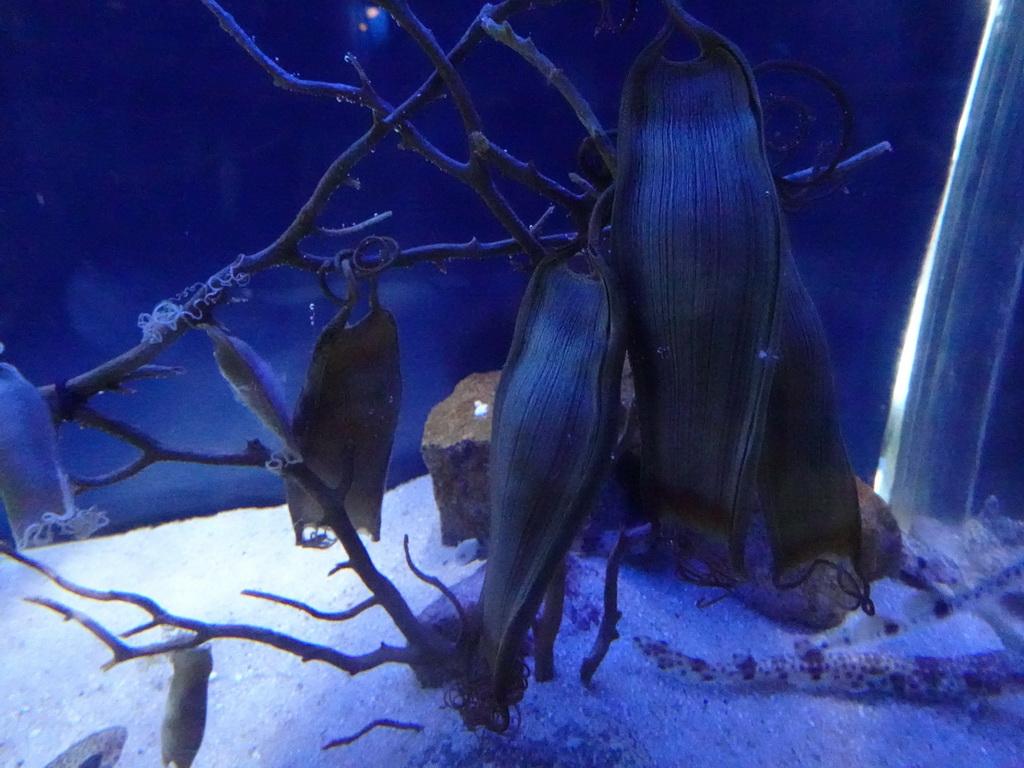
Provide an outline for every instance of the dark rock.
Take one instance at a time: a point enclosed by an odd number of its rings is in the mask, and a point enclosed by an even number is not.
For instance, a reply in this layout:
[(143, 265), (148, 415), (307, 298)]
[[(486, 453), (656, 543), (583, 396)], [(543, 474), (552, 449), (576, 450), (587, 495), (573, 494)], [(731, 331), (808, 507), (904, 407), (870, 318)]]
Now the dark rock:
[(870, 581), (889, 576), (896, 576), (900, 570), (903, 547), (901, 530), (888, 505), (865, 483), (857, 478), (858, 499), (861, 513), (862, 539), (861, 565), (864, 577)]
[[(772, 576), (773, 564), (768, 536), (762, 516), (756, 514), (748, 534), (746, 560), (750, 581), (737, 587), (734, 594), (744, 604), (771, 619), (818, 631), (838, 626), (855, 606), (855, 599), (842, 590), (835, 568), (818, 566), (796, 587), (780, 589), (773, 584)], [(898, 573), (902, 554), (902, 536), (898, 525), (887, 505), (864, 483), (857, 478), (858, 494), (862, 524), (862, 541), (861, 562), (862, 574), (869, 582)]]
[(796, 586), (780, 589), (773, 584), (773, 562), (768, 535), (763, 516), (757, 513), (752, 520), (747, 539), (746, 562), (749, 580), (735, 588), (733, 595), (748, 607), (773, 620), (818, 631), (834, 627), (841, 623), (853, 607), (853, 599), (842, 591), (834, 568), (817, 566)]

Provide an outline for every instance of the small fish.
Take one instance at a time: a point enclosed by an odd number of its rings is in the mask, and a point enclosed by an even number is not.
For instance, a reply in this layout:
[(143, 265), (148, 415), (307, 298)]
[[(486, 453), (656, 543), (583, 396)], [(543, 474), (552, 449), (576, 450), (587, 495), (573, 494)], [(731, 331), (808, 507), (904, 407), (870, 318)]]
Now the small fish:
[(45, 768), (113, 768), (120, 757), (127, 737), (127, 728), (120, 726), (115, 726), (98, 731), (77, 742), (55, 759), (46, 765)]

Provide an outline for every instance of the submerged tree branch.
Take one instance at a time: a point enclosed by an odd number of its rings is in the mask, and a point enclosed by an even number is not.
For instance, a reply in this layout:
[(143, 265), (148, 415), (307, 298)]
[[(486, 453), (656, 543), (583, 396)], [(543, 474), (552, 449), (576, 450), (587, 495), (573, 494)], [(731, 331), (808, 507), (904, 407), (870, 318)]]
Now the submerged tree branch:
[[(102, 667), (107, 669), (128, 660), (163, 654), (175, 650), (194, 648), (213, 639), (242, 639), (270, 646), (298, 657), (303, 661), (320, 661), (353, 675), (390, 662), (409, 664), (422, 656), (411, 648), (399, 648), (382, 644), (377, 650), (359, 656), (347, 655), (327, 646), (307, 642), (267, 628), (248, 624), (222, 624), (199, 621), (170, 613), (152, 599), (132, 592), (96, 590), (81, 586), (61, 576), (44, 564), (0, 543), (0, 553), (36, 571), (65, 591), (80, 597), (101, 602), (116, 602), (132, 605), (151, 615), (150, 621), (133, 631), (118, 636), (88, 616), (56, 601), (44, 598), (32, 598), (28, 601), (45, 607), (72, 621), (79, 623), (110, 649), (114, 657)], [(133, 646), (120, 639), (157, 626), (182, 630), (190, 634), (153, 644)]]
[(334, 532), (348, 556), (347, 567), (354, 571), (409, 642), (411, 651), (419, 658), (442, 658), (451, 653), (452, 646), (434, 630), (420, 622), (394, 584), (377, 569), (342, 504), (334, 493), (303, 463), (285, 464), (281, 474), (301, 484), (302, 488), (318, 503), (325, 513), (325, 517), (334, 521)]
[(237, 22), (232, 15), (215, 0), (200, 0), (215, 17), (220, 25), (243, 51), (249, 54), (257, 63), (271, 75), (274, 85), (287, 90), (313, 96), (334, 98), (357, 104), (363, 104), (363, 88), (337, 83), (304, 79), (287, 72), (256, 45), (254, 40)]
[(573, 110), (590, 137), (594, 140), (597, 150), (610, 173), (614, 175), (616, 166), (615, 152), (607, 135), (589, 104), (565, 73), (537, 48), (531, 39), (518, 36), (507, 21), (499, 23), (489, 16), (483, 16), (481, 23), (485, 32), (496, 41), (508, 46), (536, 68), (549, 84), (556, 88)]
[(265, 600), (297, 609), (317, 619), (328, 621), (346, 621), (354, 618), (370, 608), (377, 606), (379, 602), (376, 597), (370, 597), (353, 607), (344, 611), (334, 612), (326, 612), (316, 609), (304, 602), (256, 590), (243, 590), (242, 595)]
[(582, 682), (589, 686), (593, 677), (609, 650), (612, 642), (619, 638), (617, 624), (622, 615), (617, 606), (618, 588), (618, 575), (622, 560), (628, 549), (628, 533), (623, 529), (619, 534), (607, 561), (604, 590), (604, 608), (597, 636), (591, 651), (581, 664), (580, 675)]
[(423, 731), (423, 726), (415, 723), (407, 723), (386, 719), (379, 719), (372, 722), (353, 735), (333, 740), (324, 745), (320, 750), (324, 751), (338, 747), (350, 745), (371, 731), (376, 728), (387, 728), (395, 730), (403, 730), (419, 732)]
[(80, 425), (99, 430), (128, 444), (141, 451), (141, 456), (121, 468), (101, 475), (84, 478), (74, 478), (74, 485), (80, 490), (100, 487), (124, 480), (137, 474), (156, 462), (182, 462), (209, 465), (247, 467), (264, 467), (271, 458), (271, 452), (257, 440), (248, 441), (245, 451), (234, 453), (212, 453), (200, 451), (169, 448), (136, 428), (102, 414), (87, 406), (81, 406), (75, 411), (74, 418)]
[[(457, 43), (446, 55), (428, 30), (411, 11), (406, 0), (397, 0), (384, 4), (425, 52), (435, 68), (420, 87), (395, 108), (378, 96), (356, 60), (350, 60), (362, 80), (360, 87), (301, 78), (286, 71), (264, 52), (217, 0), (200, 0), (237, 44), (270, 74), (276, 86), (304, 94), (337, 98), (371, 109), (375, 123), (332, 162), (290, 224), (266, 249), (241, 257), (194, 288), (187, 301), (176, 307), (171, 319), (140, 345), (64, 383), (64, 389), (75, 401), (84, 403), (100, 391), (117, 391), (139, 368), (149, 365), (210, 309), (227, 299), (227, 289), (270, 267), (287, 266), (318, 273), (333, 261), (304, 254), (298, 244), (312, 234), (340, 235), (343, 231), (320, 228), (315, 221), (337, 188), (352, 183), (351, 171), (391, 132), (399, 132), (403, 142), (436, 166), (471, 186), (512, 236), (512, 241), (483, 246), (474, 240), (463, 246), (438, 245), (406, 250), (393, 264), (398, 268), (417, 262), (526, 252), (534, 261), (580, 233), (538, 239), (497, 190), (480, 160), (485, 158), (509, 177), (567, 210), (574, 220), (582, 221), (589, 209), (588, 194), (571, 193), (527, 164), (496, 148), (481, 130), (481, 123), (457, 68), (490, 32), (512, 45), (544, 72), (549, 72), (535, 47), (503, 26), (513, 15), (541, 6), (559, 4), (565, 0), (511, 0), (483, 7)], [(409, 118), (440, 95), (442, 87), (448, 87), (458, 105), (471, 150), (468, 163), (460, 163), (441, 152), (409, 123)], [(880, 153), (879, 145), (834, 169), (843, 174)], [(55, 414), (61, 413), (58, 389), (51, 385), (40, 388)], [(584, 113), (580, 115), (589, 132), (598, 124)], [(128, 474), (110, 474), (105, 481), (113, 482), (134, 473), (125, 468)], [(796, 182), (815, 169), (789, 175)]]
[(403, 546), (407, 566), (418, 579), (438, 590), (449, 602), (453, 607), (458, 617), (460, 625), (460, 631), (464, 632), (469, 623), (468, 617), (464, 608), (453, 592), (438, 578), (425, 573), (416, 566), (412, 560), (409, 548), (409, 537), (406, 533), (403, 540)]

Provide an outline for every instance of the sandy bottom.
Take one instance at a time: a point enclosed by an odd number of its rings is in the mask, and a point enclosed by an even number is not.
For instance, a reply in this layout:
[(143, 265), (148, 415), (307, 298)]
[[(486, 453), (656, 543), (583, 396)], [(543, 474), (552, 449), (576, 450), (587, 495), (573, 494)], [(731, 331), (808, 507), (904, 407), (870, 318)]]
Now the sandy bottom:
[[(208, 729), (194, 768), (356, 766), (750, 766), (1024, 767), (1024, 696), (930, 706), (859, 697), (788, 692), (767, 693), (689, 684), (643, 655), (632, 641), (635, 635), (651, 636), (693, 655), (725, 660), (740, 652), (759, 656), (791, 652), (796, 637), (729, 600), (701, 612), (693, 604), (704, 592), (661, 575), (624, 570), (620, 582), (621, 634), (588, 690), (581, 685), (576, 672), (596, 633), (603, 562), (583, 559), (573, 572), (578, 594), (569, 604), (557, 650), (558, 678), (547, 685), (531, 684), (521, 708), (522, 727), (510, 739), (464, 733), (456, 713), (443, 707), (443, 691), (419, 689), (410, 670), (393, 664), (355, 677), (248, 642), (214, 641)], [(366, 597), (365, 588), (347, 571), (326, 579), (326, 571), (343, 557), (339, 550), (313, 551), (293, 548), (284, 508), (236, 511), (31, 553), (68, 578), (95, 589), (120, 589), (146, 594), (174, 613), (211, 621), (256, 623), (356, 654), (402, 640), (378, 608), (346, 623), (318, 622), (291, 609), (238, 595), (242, 589), (259, 589), (306, 601), (323, 610), (344, 610)], [(154, 768), (160, 764), (159, 733), (171, 666), (163, 657), (127, 662), (103, 673), (109, 653), (88, 631), (20, 598), (45, 595), (83, 610), (120, 632), (145, 618), (132, 608), (79, 600), (61, 592), (29, 569), (0, 559), (0, 766), (41, 768), (74, 742), (104, 727), (126, 725), (129, 735), (119, 766)], [(378, 566), (394, 580), (417, 611), (437, 594), (408, 573), (401, 552), (401, 535), (408, 532), (417, 565), (451, 584), (473, 573), (480, 563), (462, 564), (454, 549), (442, 547), (428, 478), (419, 478), (387, 495), (382, 542), (368, 546)], [(1001, 647), (985, 623), (967, 614), (883, 648), (894, 653), (949, 654)], [(421, 723), (422, 733), (375, 731), (351, 746), (322, 753), (320, 746), (381, 717)], [(883, 582), (876, 590), (880, 610), (892, 610), (907, 594), (903, 586)]]

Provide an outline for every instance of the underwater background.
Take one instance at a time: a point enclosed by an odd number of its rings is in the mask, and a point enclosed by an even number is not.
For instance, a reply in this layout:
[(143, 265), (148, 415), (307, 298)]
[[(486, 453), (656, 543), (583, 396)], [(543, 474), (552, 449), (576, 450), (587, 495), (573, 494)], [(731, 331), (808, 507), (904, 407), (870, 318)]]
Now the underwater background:
[[(365, 156), (314, 217), (316, 233), (272, 252), (330, 279), (334, 302), (310, 272), (254, 264), (291, 223), (331, 164), (388, 111), (375, 98), (400, 105), (435, 71), (415, 37), (417, 17), (449, 51), (482, 9), (466, 0), (381, 0), (405, 26), (368, 1), (182, 0), (173, 3), (0, 1), (0, 493), (19, 535), (17, 550), (0, 522), (0, 764), (92, 768), (164, 765), (564, 766), (789, 765), (1020, 768), (1024, 696), (1024, 324), (1018, 295), (1024, 279), (1024, 89), (1024, 1), (853, 3), (692, 0), (523, 0), (510, 22), (569, 76), (618, 145), (614, 208), (567, 99), (517, 53), (482, 34), (458, 69), (485, 127), (467, 136), (456, 87), (407, 118), (441, 153), (485, 156), (510, 207), (559, 256), (424, 259), (414, 248), (508, 239), (480, 192), (433, 167), (406, 118)], [(286, 72), (325, 83), (360, 83), (363, 106), (277, 87), (243, 35)], [(82, 400), (68, 381), (135, 347), (122, 392), (94, 372)], [(555, 181), (540, 195), (484, 147), (484, 137)], [(130, 466), (149, 436), (193, 462)], [(906, 407), (898, 399), (915, 313), (926, 306)], [(185, 307), (204, 308), (205, 332), (166, 337)], [(561, 261), (558, 233), (586, 232), (587, 250)], [(925, 305), (918, 279), (937, 252), (939, 265)], [(803, 168), (815, 179), (804, 199), (785, 177)], [(382, 510), (380, 500), (397, 402), (402, 402)], [(388, 263), (388, 237), (415, 267)], [(851, 173), (828, 163), (868, 150)], [(160, 370), (134, 367), (158, 348)], [(57, 462), (49, 417), (61, 420)]]
[[(366, 115), (357, 108), (279, 90), (216, 24), (199, 1), (165, 6), (110, 0), (58, 4), (0, 1), (2, 108), (0, 112), (0, 338), (6, 359), (37, 385), (65, 380), (138, 343), (137, 316), (245, 253), (263, 248), (283, 230), (332, 159), (366, 128)], [(875, 471), (902, 332), (939, 198), (985, 12), (982, 3), (882, 2), (693, 2), (689, 9), (737, 43), (752, 63), (779, 58), (812, 64), (836, 80), (849, 97), (856, 123), (855, 149), (888, 140), (894, 151), (860, 170), (842, 190), (788, 217), (795, 257), (829, 334), (844, 432), (856, 472), (869, 481)], [(402, 343), (405, 399), (388, 483), (395, 484), (424, 473), (418, 445), (427, 412), (467, 373), (498, 369), (504, 361), (525, 276), (500, 259), (390, 271), (381, 282), (382, 299), (397, 317)], [(246, 1), (227, 9), (284, 68), (308, 78), (346, 81), (353, 76), (344, 55), (354, 52), (381, 92), (394, 99), (416, 87), (430, 70), (422, 54), (385, 14), (367, 14), (367, 3)], [(403, 247), (505, 235), (472, 193), (412, 154), (390, 146), (358, 167), (362, 187), (335, 195), (323, 220), (341, 226), (387, 209), (394, 214), (377, 233), (395, 237)], [(559, 96), (510, 52), (491, 42), (462, 68), (493, 139), (558, 179), (573, 170), (582, 130)], [(227, 450), (263, 432), (220, 381), (205, 339), (190, 333), (160, 361), (187, 367), (187, 379), (146, 382), (140, 395), (104, 395), (105, 409), (172, 442)], [(635, 25), (623, 34), (593, 34), (600, 11), (595, 3), (571, 2), (525, 15), (517, 26), (572, 76), (605, 125), (614, 126), (625, 68), (661, 22), (661, 11), (642, 3)], [(160, 464), (124, 483), (85, 494), (84, 500), (112, 510), (110, 531), (242, 505), (280, 503), (280, 481), (262, 471)], [(248, 340), (282, 374), (289, 399), (298, 394), (305, 357), (331, 310), (306, 274), (261, 273), (218, 318), (234, 333)], [(97, 473), (122, 463), (129, 449), (89, 430), (62, 429), (62, 454), (71, 473)], [(475, 4), (446, 0), (416, 8), (444, 47), (451, 46), (476, 11)], [(424, 112), (416, 124), (443, 148), (459, 146), (464, 137), (451, 105), (442, 101)], [(995, 462), (996, 486), (1020, 482)], [(1011, 383), (1022, 366), (1011, 361), (1003, 375)], [(1017, 437), (993, 433), (994, 450)]]

